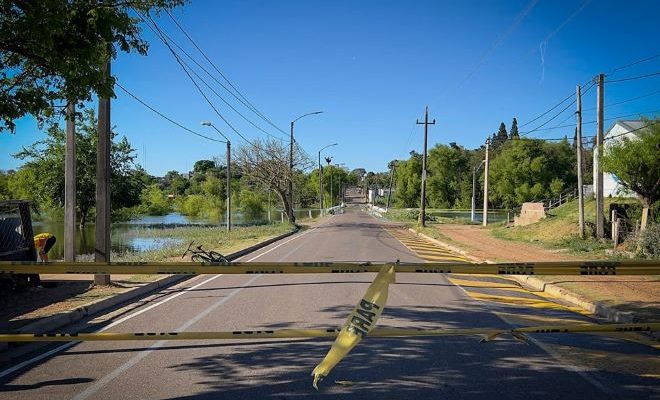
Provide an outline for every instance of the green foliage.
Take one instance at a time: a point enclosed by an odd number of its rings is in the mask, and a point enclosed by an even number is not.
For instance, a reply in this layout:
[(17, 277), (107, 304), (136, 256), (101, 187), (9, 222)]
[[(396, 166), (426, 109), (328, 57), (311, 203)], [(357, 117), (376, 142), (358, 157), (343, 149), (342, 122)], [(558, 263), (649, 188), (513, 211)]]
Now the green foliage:
[[(471, 170), (469, 164), (469, 156), (464, 149), (454, 144), (453, 146), (437, 145), (430, 150), (428, 160), (429, 177), (427, 183), (427, 194), (430, 207), (439, 208), (447, 208), (464, 207), (468, 205), (471, 193), (469, 185), (467, 188), (462, 183), (467, 181), (468, 183), (471, 176)], [(462, 195), (466, 192), (467, 196)]]
[(164, 192), (159, 188), (157, 184), (153, 184), (142, 190), (140, 198), (141, 198), (142, 209), (149, 215), (166, 215), (170, 210), (170, 204)]
[(411, 156), (408, 160), (397, 163), (395, 179), (396, 182), (395, 201), (396, 207), (402, 208), (419, 207), (421, 184), (422, 159), (421, 155), (415, 152), (411, 152)]
[(490, 195), (493, 203), (508, 208), (517, 206), (527, 201), (541, 200), (556, 195), (566, 186), (573, 186), (576, 180), (575, 171), (575, 156), (568, 142), (553, 143), (529, 139), (511, 140), (503, 145), (500, 151), (491, 163), (491, 190)]
[(195, 218), (208, 218), (217, 219), (225, 209), (224, 201), (217, 198), (203, 195), (193, 194), (195, 195), (189, 195), (182, 199), (179, 205), (179, 211), (183, 214)]
[[(27, 161), (11, 178), (8, 185), (13, 198), (32, 200), (37, 209), (42, 211), (52, 208), (61, 209), (64, 205), (64, 176), (65, 132), (56, 124), (48, 129), (46, 139), (36, 142), (14, 156)], [(96, 125), (97, 121), (93, 110), (87, 110), (77, 116), (76, 137), (77, 180), (77, 204), (80, 225), (84, 225), (89, 219), (95, 203), (96, 153), (97, 135)], [(134, 165), (135, 157), (134, 150), (125, 138), (116, 142), (117, 133), (112, 131), (113, 140), (111, 148), (111, 176), (112, 208), (116, 209), (138, 205), (140, 200), (139, 195), (144, 186), (143, 182), (145, 173)]]
[(0, 131), (7, 129), (14, 130), (15, 120), (30, 113), (41, 122), (55, 114), (55, 102), (70, 100), (80, 102), (91, 101), (93, 93), (113, 97), (114, 78), (107, 76), (102, 67), (106, 61), (117, 56), (117, 51), (147, 53), (147, 43), (140, 39), (139, 19), (135, 17), (131, 9), (147, 12), (173, 8), (183, 3), (183, 0), (144, 0), (131, 2), (115, 1), (106, 2), (82, 0), (56, 1), (35, 0), (31, 1), (7, 0), (0, 5), (0, 78)]
[(240, 192), (240, 200), (241, 210), (246, 218), (251, 219), (258, 219), (262, 218), (265, 211), (264, 205), (267, 201), (263, 195), (251, 190), (245, 189)]
[(623, 187), (636, 193), (645, 207), (649, 207), (654, 202), (660, 198), (660, 118), (652, 122), (646, 120), (647, 128), (636, 132), (638, 139), (632, 140), (624, 137), (605, 148), (602, 160), (603, 170), (616, 176)]
[(645, 230), (641, 231), (638, 238), (634, 241), (633, 245), (637, 256), (642, 258), (655, 259), (660, 259), (660, 224), (654, 223), (647, 226)]
[(511, 139), (519, 139), (519, 133), (517, 120), (514, 116), (512, 123), (510, 132), (509, 137)]

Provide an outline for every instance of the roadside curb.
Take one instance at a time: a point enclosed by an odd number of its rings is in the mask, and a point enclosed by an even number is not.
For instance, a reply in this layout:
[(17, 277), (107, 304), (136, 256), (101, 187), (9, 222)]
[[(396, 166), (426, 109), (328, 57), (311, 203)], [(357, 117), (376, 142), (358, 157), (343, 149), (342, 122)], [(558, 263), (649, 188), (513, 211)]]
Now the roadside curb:
[[(108, 309), (133, 299), (150, 293), (157, 290), (183, 281), (191, 278), (191, 275), (171, 275), (166, 277), (120, 294), (103, 299), (77, 308), (72, 310), (56, 314), (25, 325), (15, 330), (16, 333), (47, 333), (59, 328), (79, 321), (85, 317), (100, 313)], [(277, 241), (292, 235), (298, 232), (301, 228), (297, 227), (287, 232), (233, 253), (226, 256), (227, 259), (231, 261), (269, 245)], [(0, 351), (5, 350), (0, 347)]]
[[(528, 276), (509, 275), (506, 277), (514, 280), (530, 289), (547, 293), (558, 297), (562, 300), (574, 306), (579, 307), (588, 311), (597, 317), (601, 317), (615, 323), (633, 323), (638, 320), (633, 312), (626, 312), (614, 309), (610, 306), (598, 301), (591, 301), (567, 289), (561, 287), (555, 284), (546, 282), (534, 276)], [(492, 261), (480, 259), (457, 247), (446, 243), (414, 230), (413, 228), (409, 228), (409, 230), (430, 241), (473, 260), (478, 262), (493, 263)]]

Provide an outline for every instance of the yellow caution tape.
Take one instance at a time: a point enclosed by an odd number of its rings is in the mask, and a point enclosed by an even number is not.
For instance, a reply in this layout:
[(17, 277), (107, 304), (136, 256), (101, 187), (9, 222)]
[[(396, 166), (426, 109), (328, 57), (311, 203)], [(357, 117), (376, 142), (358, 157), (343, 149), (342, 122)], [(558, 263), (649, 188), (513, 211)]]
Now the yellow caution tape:
[[(142, 341), (165, 340), (171, 341), (184, 340), (238, 340), (271, 339), (326, 338), (337, 337), (343, 329), (329, 328), (327, 329), (294, 329), (205, 332), (145, 332), (123, 333), (112, 332), (92, 333), (52, 333), (38, 334), (32, 333), (0, 334), (0, 342), (64, 342), (87, 341)], [(548, 326), (537, 326), (508, 329), (485, 328), (451, 329), (420, 329), (398, 328), (375, 328), (368, 333), (370, 337), (388, 338), (415, 337), (466, 336), (484, 336), (488, 341), (502, 335), (518, 333), (527, 334), (594, 333), (623, 332), (649, 332), (660, 331), (660, 322), (648, 323), (612, 324), (579, 324)]]
[(315, 368), (312, 373), (313, 377), (313, 385), (318, 391), (318, 382), (330, 373), (333, 367), (339, 363), (360, 341), (364, 337), (373, 329), (385, 306), (388, 294), (389, 285), (395, 281), (395, 272), (394, 267), (385, 265), (381, 269), (376, 277), (367, 290), (364, 296), (356, 306), (348, 318), (345, 324), (342, 328), (331, 348), (323, 360)]
[(437, 273), (519, 275), (660, 275), (660, 262), (649, 260), (623, 260), (621, 261), (583, 261), (504, 263), (495, 264), (454, 262), (377, 264), (365, 263), (340, 263), (322, 262), (300, 263), (250, 263), (236, 262), (232, 263), (150, 262), (122, 262), (100, 263), (87, 262), (83, 263), (57, 262), (43, 263), (0, 261), (0, 273), (49, 274), (176, 274), (190, 275), (211, 274), (289, 274), (312, 273), (354, 273), (379, 272), (384, 265), (394, 265), (396, 273)]

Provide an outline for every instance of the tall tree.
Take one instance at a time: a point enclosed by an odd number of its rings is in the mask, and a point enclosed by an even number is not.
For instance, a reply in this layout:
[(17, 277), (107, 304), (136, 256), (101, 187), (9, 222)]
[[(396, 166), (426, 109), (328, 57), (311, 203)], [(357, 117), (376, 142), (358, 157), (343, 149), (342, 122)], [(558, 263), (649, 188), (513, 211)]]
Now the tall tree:
[(90, 101), (93, 93), (103, 96), (113, 96), (114, 78), (107, 76), (101, 67), (108, 59), (117, 57), (117, 49), (127, 53), (135, 51), (142, 55), (146, 54), (149, 45), (140, 38), (139, 19), (131, 15), (135, 11), (145, 13), (156, 12), (183, 4), (184, 0), (145, 0), (135, 1), (113, 0), (96, 1), (82, 0), (3, 0), (0, 4), (0, 76), (0, 130), (15, 130), (14, 120), (30, 113), (41, 122), (59, 111), (63, 116), (64, 108), (56, 107), (58, 102), (76, 101), (81, 102)]
[(511, 127), (509, 139), (519, 139), (518, 123), (516, 118), (514, 116)]
[[(14, 192), (22, 198), (34, 200), (39, 206), (59, 208), (64, 207), (64, 172), (65, 132), (57, 125), (53, 125), (47, 132), (47, 138), (37, 142), (19, 152), (15, 157), (27, 161), (17, 174), (24, 183), (14, 188)], [(77, 144), (77, 190), (76, 194), (80, 225), (84, 226), (88, 220), (95, 201), (96, 152), (97, 134), (97, 121), (91, 108), (77, 116), (76, 140)], [(121, 140), (113, 140), (111, 151), (111, 165), (112, 205), (116, 209), (138, 205), (141, 192), (144, 187), (140, 170), (134, 164), (136, 157), (135, 152), (124, 136)], [(116, 138), (117, 134), (114, 130), (111, 137)], [(20, 183), (18, 178), (15, 182)]]
[(646, 227), (649, 216), (649, 211), (652, 204), (660, 199), (660, 118), (653, 121), (645, 121), (647, 127), (634, 133), (638, 137), (632, 140), (624, 136), (619, 140), (606, 146), (602, 159), (603, 170), (615, 175), (622, 186), (636, 194), (643, 205), (642, 224), (642, 230)]
[[(236, 157), (236, 161), (242, 173), (250, 180), (270, 189), (277, 194), (290, 222), (295, 221), (293, 206), (289, 200), (289, 183), (292, 178), (289, 169), (289, 147), (276, 140), (255, 140), (248, 144), (239, 148)], [(311, 165), (311, 161), (298, 151), (294, 151), (293, 165), (294, 169), (305, 169)]]

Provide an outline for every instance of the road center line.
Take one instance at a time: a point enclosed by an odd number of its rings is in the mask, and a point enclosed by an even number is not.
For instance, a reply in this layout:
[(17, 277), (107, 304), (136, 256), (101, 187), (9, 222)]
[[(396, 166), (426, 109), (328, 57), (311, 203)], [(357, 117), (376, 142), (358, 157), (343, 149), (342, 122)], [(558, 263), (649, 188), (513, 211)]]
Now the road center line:
[[(73, 400), (84, 400), (96, 393), (107, 384), (135, 365), (150, 354), (156, 349), (168, 341), (162, 340), (155, 343), (147, 350), (142, 351), (123, 364), (104, 376), (82, 392), (73, 398)], [(233, 291), (183, 324), (174, 331), (179, 332), (184, 331), (196, 323), (216, 309), (227, 302), (242, 290), (262, 275), (256, 275)]]

